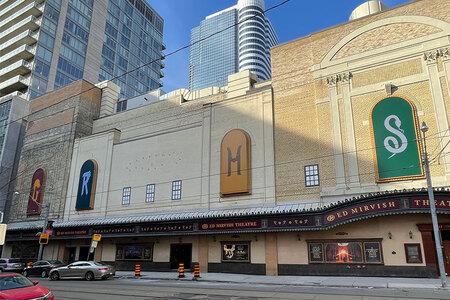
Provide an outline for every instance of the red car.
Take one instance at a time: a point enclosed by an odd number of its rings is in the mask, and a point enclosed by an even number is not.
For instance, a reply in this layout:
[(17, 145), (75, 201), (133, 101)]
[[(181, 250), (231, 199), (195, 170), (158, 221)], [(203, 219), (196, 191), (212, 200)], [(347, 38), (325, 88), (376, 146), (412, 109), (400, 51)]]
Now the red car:
[(38, 281), (33, 282), (21, 275), (16, 273), (11, 273), (7, 274), (0, 274), (0, 299), (7, 299), (16, 300), (31, 299), (50, 300), (54, 300), (54, 297), (51, 291), (44, 286), (38, 285)]

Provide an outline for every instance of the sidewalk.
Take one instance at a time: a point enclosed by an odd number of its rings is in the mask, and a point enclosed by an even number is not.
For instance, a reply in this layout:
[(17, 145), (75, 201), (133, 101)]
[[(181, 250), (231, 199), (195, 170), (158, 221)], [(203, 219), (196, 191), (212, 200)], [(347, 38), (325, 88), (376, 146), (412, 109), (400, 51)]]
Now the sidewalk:
[[(208, 282), (229, 283), (235, 283), (240, 284), (245, 283), (269, 285), (269, 284), (278, 285), (308, 286), (325, 287), (340, 287), (371, 288), (394, 288), (417, 289), (442, 289), (440, 279), (416, 278), (402, 278), (380, 277), (332, 277), (310, 276), (275, 276), (253, 275), (238, 274), (216, 273), (202, 273), (198, 281)], [(141, 272), (140, 279), (155, 280), (175, 280), (192, 281), (193, 277), (193, 273), (185, 272), (185, 278), (179, 279), (177, 272)], [(116, 271), (116, 278), (135, 278), (133, 271)], [(444, 288), (450, 291), (450, 285)]]

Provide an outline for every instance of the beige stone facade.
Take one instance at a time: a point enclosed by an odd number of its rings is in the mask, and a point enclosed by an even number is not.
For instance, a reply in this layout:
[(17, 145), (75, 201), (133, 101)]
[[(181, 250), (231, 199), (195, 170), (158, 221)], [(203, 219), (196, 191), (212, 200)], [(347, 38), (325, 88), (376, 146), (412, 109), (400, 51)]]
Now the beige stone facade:
[[(198, 261), (202, 272), (231, 272), (272, 275), (331, 275), (436, 277), (436, 257), (429, 213), (429, 203), (423, 171), (419, 121), (428, 123), (427, 145), (431, 160), (431, 171), (445, 255), (450, 253), (450, 192), (446, 188), (450, 179), (448, 106), (450, 81), (450, 8), (445, 1), (419, 0), (380, 13), (327, 29), (276, 47), (272, 51), (272, 82), (255, 83), (254, 76), (248, 72), (231, 75), (226, 89), (211, 88), (186, 97), (183, 90), (174, 92), (156, 102), (116, 114), (111, 114), (116, 88), (102, 93), (101, 116), (92, 122), (92, 134), (75, 138), (67, 184), (63, 216), (54, 220), (51, 244), (44, 252), (44, 257), (70, 261), (90, 258), (116, 264), (118, 270), (132, 270), (138, 262), (143, 270), (175, 270), (181, 261), (189, 266)], [(221, 191), (221, 175), (241, 175), (240, 155), (248, 155), (251, 175), (251, 192), (237, 193)], [(397, 134), (397, 141), (382, 138), (382, 144), (377, 144), (376, 107), (388, 99), (391, 108), (393, 102), (407, 105), (379, 123)], [(408, 165), (387, 172), (398, 171), (401, 175), (385, 176), (380, 166), (387, 163), (395, 164), (396, 155), (412, 148), (416, 149), (413, 159), (419, 160), (416, 173), (407, 174)], [(93, 206), (80, 206), (84, 189), (88, 172), (96, 172)], [(223, 145), (225, 136), (234, 130), (243, 131), (249, 146), (232, 148), (232, 143)], [(92, 257), (88, 255), (93, 234), (102, 234), (102, 239)], [(67, 116), (55, 111), (54, 124), (65, 124)], [(378, 148), (388, 149), (395, 154), (383, 159)], [(36, 122), (37, 129), (30, 128), (30, 136), (47, 128)], [(83, 169), (90, 160), (98, 169)], [(10, 240), (18, 239), (17, 229), (9, 235)], [(409, 131), (415, 138), (401, 139)], [(400, 112), (410, 119), (399, 119)], [(4, 253), (11, 254), (11, 249), (6, 247)], [(450, 260), (445, 266), (450, 271)]]
[[(376, 102), (387, 95), (398, 95), (410, 100), (416, 107), (420, 121), (426, 121), (433, 136), (427, 142), (428, 148), (441, 150), (448, 141), (448, 84), (448, 74), (444, 67), (450, 63), (448, 54), (450, 26), (449, 8), (444, 1), (429, 1), (423, 0), (406, 4), (388, 11), (333, 27), (276, 47), (272, 50), (274, 99), (276, 180), (277, 202), (287, 202), (299, 200), (307, 200), (327, 203), (364, 193), (425, 186), (424, 180), (394, 182), (382, 184), (376, 184), (369, 118), (371, 109)], [(431, 168), (434, 184), (438, 186), (448, 186), (448, 156), (442, 156), (440, 164), (432, 164)], [(306, 188), (304, 182), (304, 165), (319, 164), (320, 172), (320, 188)], [(386, 92), (386, 85), (392, 86), (391, 92)]]

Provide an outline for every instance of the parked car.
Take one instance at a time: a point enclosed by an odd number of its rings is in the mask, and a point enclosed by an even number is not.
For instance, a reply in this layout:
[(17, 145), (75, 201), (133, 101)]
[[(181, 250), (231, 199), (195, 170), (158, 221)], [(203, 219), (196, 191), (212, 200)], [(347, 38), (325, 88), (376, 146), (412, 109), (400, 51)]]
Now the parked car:
[(110, 277), (115, 275), (115, 268), (112, 266), (97, 262), (89, 261), (79, 261), (73, 263), (66, 266), (55, 268), (51, 270), (49, 274), (50, 280), (69, 279), (79, 279), (79, 278), (88, 280), (88, 281), (96, 279), (106, 279)]
[(19, 274), (15, 273), (9, 273), (7, 274), (0, 274), (0, 299), (8, 299), (12, 300), (19, 299), (29, 299), (50, 300), (54, 300), (54, 296), (50, 290), (43, 286), (38, 284), (40, 282), (36, 281), (32, 282), (27, 278)]
[(30, 276), (34, 275), (38, 275), (44, 278), (48, 276), (51, 269), (63, 266), (65, 265), (64, 263), (56, 260), (41, 260), (43, 261), (39, 261), (35, 262), (29, 266), (26, 267), (23, 271), (23, 275), (27, 277)]
[(3, 272), (22, 272), (26, 264), (22, 263), (21, 259), (15, 258), (0, 258), (0, 271)]

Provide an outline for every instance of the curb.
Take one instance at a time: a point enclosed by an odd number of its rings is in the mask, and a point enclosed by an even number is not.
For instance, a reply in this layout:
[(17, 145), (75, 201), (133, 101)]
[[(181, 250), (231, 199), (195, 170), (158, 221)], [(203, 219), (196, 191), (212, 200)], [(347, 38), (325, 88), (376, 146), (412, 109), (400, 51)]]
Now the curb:
[[(443, 288), (439, 286), (420, 284), (422, 285), (412, 284), (408, 284), (388, 283), (382, 286), (366, 285), (362, 284), (358, 285), (353, 284), (351, 285), (347, 285), (325, 284), (317, 282), (303, 283), (283, 283), (261, 282), (246, 282), (251, 284), (255, 284), (283, 286), (313, 287), (345, 288), (377, 289), (421, 289), (444, 290), (450, 290), (450, 287)], [(220, 283), (227, 284), (225, 283), (239, 284), (244, 283), (240, 281), (223, 281), (211, 279), (197, 278), (191, 277), (193, 278), (159, 278), (143, 276), (139, 277), (133, 276), (126, 276), (114, 276), (114, 278), (119, 279), (131, 279), (148, 280), (171, 281), (185, 281), (189, 282), (198, 281)]]

